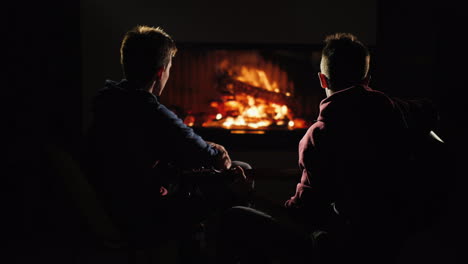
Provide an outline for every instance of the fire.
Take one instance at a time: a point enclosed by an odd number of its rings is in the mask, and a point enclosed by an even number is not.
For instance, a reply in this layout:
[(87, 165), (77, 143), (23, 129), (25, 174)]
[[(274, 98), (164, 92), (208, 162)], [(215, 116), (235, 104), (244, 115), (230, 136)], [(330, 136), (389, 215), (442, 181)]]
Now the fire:
[[(220, 99), (209, 103), (213, 113), (201, 124), (205, 127), (222, 127), (228, 129), (241, 129), (258, 130), (274, 128), (281, 128), (288, 129), (303, 128), (306, 123), (302, 120), (295, 118), (291, 110), (286, 103), (291, 102), (292, 90), (292, 85), (284, 85), (280, 87), (277, 81), (271, 81), (265, 71), (255, 67), (239, 66), (229, 67), (226, 61), (222, 65), (228, 77), (221, 88), (224, 92)], [(186, 124), (194, 124), (193, 120), (187, 119)]]
[(215, 120), (211, 122), (206, 122), (203, 126), (221, 126), (228, 129), (244, 128), (251, 129), (262, 129), (267, 128), (273, 125), (279, 126), (283, 126), (287, 123), (289, 127), (294, 127), (294, 122), (290, 121), (292, 116), (288, 107), (282, 104), (270, 103), (260, 98), (254, 98), (253, 96), (244, 94), (235, 95), (235, 100), (227, 100), (222, 103), (215, 104), (218, 112), (215, 116)]
[(252, 86), (265, 88), (266, 90), (271, 91), (280, 92), (279, 88), (277, 83), (275, 82), (270, 83), (270, 82), (265, 72), (265, 71), (254, 68), (250, 68), (250, 69), (245, 66), (242, 66), (240, 72), (240, 76), (235, 77), (239, 81), (252, 85)]

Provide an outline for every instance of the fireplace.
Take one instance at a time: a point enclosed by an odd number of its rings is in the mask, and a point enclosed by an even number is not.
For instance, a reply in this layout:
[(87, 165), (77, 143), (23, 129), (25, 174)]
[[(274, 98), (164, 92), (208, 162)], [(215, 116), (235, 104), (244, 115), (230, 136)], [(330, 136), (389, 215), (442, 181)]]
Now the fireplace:
[(288, 175), (297, 174), (297, 146), (305, 131), (317, 116), (319, 103), (325, 96), (317, 78), (321, 54), (321, 45), (298, 45), (190, 44), (178, 44), (179, 51), (173, 59), (170, 77), (161, 98), (162, 103), (174, 112), (206, 140), (222, 144), (229, 152), (232, 159), (248, 162), (258, 170), (267, 170), (266, 175), (280, 174)]
[(323, 96), (316, 77), (320, 58), (320, 50), (316, 47), (253, 47), (210, 45), (186, 45), (179, 46), (179, 51), (174, 59), (169, 82), (162, 98), (163, 102), (183, 118), (185, 123), (190, 126), (195, 127), (226, 129), (233, 132), (240, 131), (251, 131), (288, 130), (303, 129), (310, 125), (310, 117), (316, 113), (317, 104)]
[[(179, 44), (179, 50), (173, 61), (170, 78), (161, 99), (164, 103), (190, 126), (205, 138), (236, 148), (239, 144), (228, 145), (232, 142), (243, 142), (250, 147), (264, 147), (272, 145), (271, 141), (277, 141), (274, 146), (283, 143), (295, 149), (300, 138), (317, 115), (318, 105), (324, 95), (316, 76), (319, 70), (320, 56), (320, 46), (306, 45), (228, 45), (202, 44)], [(232, 139), (241, 136), (242, 140)]]

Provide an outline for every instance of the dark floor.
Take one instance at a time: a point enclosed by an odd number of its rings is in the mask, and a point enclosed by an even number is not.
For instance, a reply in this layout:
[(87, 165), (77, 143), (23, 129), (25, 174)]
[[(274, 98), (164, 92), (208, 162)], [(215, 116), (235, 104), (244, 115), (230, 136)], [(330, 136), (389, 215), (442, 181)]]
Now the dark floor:
[[(44, 241), (51, 241), (46, 237), (48, 232), (44, 232), (43, 240), (39, 238), (22, 247), (11, 245), (8, 256), (15, 258), (17, 262), (2, 262), (6, 263), (28, 263), (46, 260), (50, 263), (75, 263), (80, 264), (117, 263), (153, 264), (158, 263), (176, 264), (197, 263), (184, 261), (187, 257), (193, 261), (197, 259), (197, 255), (192, 256), (182, 249), (180, 244), (175, 241), (171, 241), (163, 247), (149, 250), (149, 252), (137, 252), (111, 248), (96, 250), (78, 247), (72, 248), (66, 246), (59, 238), (54, 245), (44, 247)], [(462, 219), (464, 204), (459, 198), (461, 194), (461, 186), (455, 186), (450, 198), (451, 202), (447, 214), (435, 225), (431, 228), (415, 234), (402, 245), (397, 264), (416, 263), (462, 263), (461, 258), (465, 243), (458, 241), (466, 239), (460, 228), (467, 222)], [(300, 172), (297, 165), (297, 153), (294, 144), (277, 149), (265, 146), (248, 151), (245, 146), (238, 147), (231, 151), (231, 157), (235, 160), (240, 160), (250, 163), (253, 168), (249, 173), (255, 178), (255, 186), (257, 195), (274, 206), (282, 206), (285, 200), (294, 194), (296, 185), (300, 178)], [(38, 202), (37, 197), (31, 195), (39, 192), (41, 185), (41, 178), (29, 176), (24, 179), (36, 181), (25, 185), (30, 189), (25, 189), (33, 202)], [(39, 172), (43, 165), (51, 161), (41, 152), (29, 153), (36, 157), (34, 166), (29, 173)], [(200, 252), (202, 263), (209, 264), (213, 252)], [(22, 211), (16, 208), (15, 212), (29, 218), (37, 224), (30, 212)], [(74, 171), (73, 164), (67, 168)], [(65, 209), (64, 204), (59, 204), (60, 208)], [(268, 211), (260, 205), (258, 209)], [(18, 231), (10, 230), (13, 235)], [(61, 235), (66, 238), (67, 233)], [(26, 144), (29, 150), (31, 145)], [(72, 231), (70, 235), (76, 235)], [(55, 204), (57, 201), (50, 200)]]

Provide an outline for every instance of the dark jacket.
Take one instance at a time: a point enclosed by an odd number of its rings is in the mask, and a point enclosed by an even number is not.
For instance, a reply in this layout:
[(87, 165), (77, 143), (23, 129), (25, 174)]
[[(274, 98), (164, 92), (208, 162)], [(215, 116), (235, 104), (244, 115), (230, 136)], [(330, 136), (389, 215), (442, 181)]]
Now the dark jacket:
[(415, 138), (427, 135), (437, 119), (435, 112), (422, 101), (419, 103), (393, 99), (380, 92), (361, 86), (354, 86), (335, 93), (321, 102), (319, 115), (316, 121), (308, 130), (299, 144), (299, 165), (302, 171), (302, 177), (297, 186), (295, 195), (288, 200), (285, 205), (309, 221), (317, 225), (326, 224), (327, 219), (320, 220), (320, 216), (326, 215), (330, 212), (337, 213), (353, 223), (364, 225), (371, 223), (377, 223), (383, 219), (388, 223), (400, 221), (410, 209), (408, 201), (420, 182), (426, 175), (415, 171), (416, 166), (412, 160), (417, 148)]
[(152, 225), (158, 225), (157, 219), (161, 220), (166, 213), (167, 205), (160, 193), (162, 178), (169, 175), (162, 175), (152, 168), (157, 164), (171, 164), (181, 168), (190, 168), (209, 167), (213, 165), (215, 158), (219, 153), (208, 144), (172, 112), (159, 102), (158, 98), (149, 92), (137, 89), (132, 84), (125, 80), (118, 82), (107, 80), (104, 89), (100, 90), (93, 103), (94, 118), (88, 133), (88, 144), (86, 158), (86, 164), (89, 180), (94, 186), (100, 199), (113, 218), (119, 221), (120, 226), (126, 229), (139, 228), (141, 232), (149, 232), (148, 227)]

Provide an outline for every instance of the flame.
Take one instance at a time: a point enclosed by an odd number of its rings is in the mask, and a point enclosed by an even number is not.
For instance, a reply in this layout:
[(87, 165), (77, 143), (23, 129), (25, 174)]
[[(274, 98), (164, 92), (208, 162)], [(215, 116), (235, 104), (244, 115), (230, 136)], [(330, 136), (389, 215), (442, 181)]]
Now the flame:
[(212, 120), (204, 123), (203, 126), (208, 127), (223, 127), (227, 129), (265, 129), (273, 125), (290, 129), (305, 127), (305, 121), (297, 118), (293, 118), (290, 110), (287, 105), (267, 102), (266, 100), (259, 98), (254, 98), (253, 96), (245, 94), (239, 94), (235, 96), (235, 100), (230, 99), (219, 103), (216, 108), (217, 114), (213, 114)]
[(195, 121), (195, 117), (193, 115), (189, 115), (184, 119), (184, 123), (188, 126), (194, 126)]
[(280, 92), (279, 88), (277, 83), (275, 82), (270, 83), (270, 82), (265, 72), (265, 71), (254, 68), (247, 68), (246, 66), (242, 66), (240, 72), (239, 76), (238, 76), (234, 79), (251, 85), (257, 87), (265, 88), (266, 90), (271, 91)]
[[(255, 98), (252, 96), (243, 94), (241, 95), (237, 95), (235, 101), (226, 101), (223, 106), (217, 109), (227, 113), (224, 115), (220, 113), (216, 115), (216, 120), (220, 120), (222, 116), (226, 116), (222, 123), (222, 126), (228, 129), (235, 128), (251, 128), (253, 129), (266, 128), (274, 123), (278, 125), (278, 122), (288, 118), (290, 112), (287, 106), (273, 103), (268, 103), (261, 99)], [(227, 114), (231, 112), (231, 115)]]
[[(202, 123), (202, 127), (221, 127), (237, 131), (242, 130), (265, 129), (271, 127), (285, 128), (287, 129), (302, 128), (306, 122), (294, 118), (290, 109), (285, 103), (271, 102), (264, 98), (256, 97), (247, 91), (242, 91), (234, 94), (224, 95), (219, 99), (210, 103), (213, 110), (212, 114), (208, 117), (208, 121)], [(227, 74), (233, 79), (242, 82), (251, 86), (269, 91), (275, 93), (282, 93), (286, 98), (292, 95), (287, 87), (279, 87), (278, 82), (270, 80), (265, 71), (255, 67), (239, 66), (229, 67), (228, 63), (221, 65)], [(232, 91), (235, 87), (233, 83), (227, 83), (226, 88)], [(194, 120), (186, 120), (193, 125)]]

